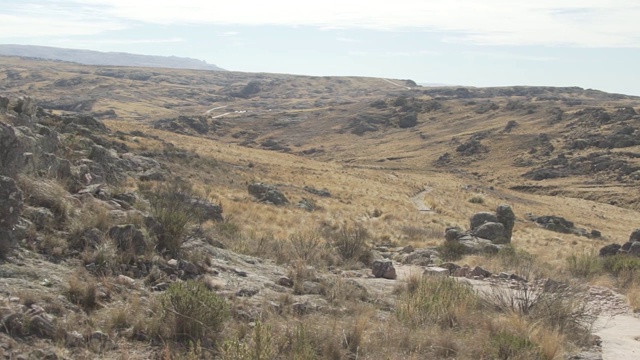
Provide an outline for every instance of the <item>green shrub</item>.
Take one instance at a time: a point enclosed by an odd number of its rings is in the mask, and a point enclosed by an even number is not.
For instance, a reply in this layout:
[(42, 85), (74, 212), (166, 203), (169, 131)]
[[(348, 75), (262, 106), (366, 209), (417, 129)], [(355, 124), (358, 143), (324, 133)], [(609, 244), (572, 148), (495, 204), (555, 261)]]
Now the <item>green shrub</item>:
[(457, 241), (446, 241), (444, 244), (438, 247), (438, 250), (443, 261), (455, 261), (460, 259), (466, 254), (467, 250), (466, 246)]
[(203, 221), (204, 215), (188, 202), (191, 199), (199, 197), (190, 184), (180, 179), (176, 179), (172, 181), (161, 185), (154, 190), (147, 190), (144, 194), (149, 201), (152, 214), (160, 226), (153, 230), (157, 238), (157, 250), (161, 252), (166, 252), (174, 258), (178, 256), (180, 248), (187, 232), (189, 224)]
[(574, 254), (570, 255), (567, 259), (567, 268), (569, 272), (572, 276), (586, 278), (590, 278), (601, 273), (602, 271), (602, 264), (597, 254), (593, 252), (578, 254), (579, 255)]
[(469, 285), (450, 278), (440, 277), (424, 277), (416, 289), (412, 292), (407, 292), (400, 298), (397, 310), (397, 315), (400, 320), (411, 326), (421, 326), (426, 324), (435, 323), (442, 327), (454, 327), (473, 310), (477, 308), (479, 304), (479, 299), (474, 291)]
[(366, 264), (370, 263), (372, 256), (371, 252), (367, 243), (370, 238), (370, 235), (366, 228), (360, 224), (351, 225), (344, 222), (337, 230), (330, 231), (328, 235), (331, 240), (330, 242), (332, 246), (344, 261), (360, 261)]
[(612, 275), (617, 277), (626, 273), (631, 272), (635, 272), (640, 270), (640, 258), (633, 256), (623, 254), (621, 255), (609, 256), (605, 257), (600, 260), (604, 270)]
[(277, 345), (273, 336), (271, 326), (263, 324), (261, 321), (257, 321), (252, 333), (247, 338), (243, 339), (238, 338), (226, 341), (222, 347), (222, 360), (270, 360), (274, 358), (277, 352)]
[(521, 359), (523, 360), (528, 359), (537, 359), (541, 358), (536, 345), (530, 339), (505, 331), (501, 331), (491, 336), (491, 347), (493, 351), (492, 359), (506, 360)]
[(477, 195), (472, 197), (468, 200), (470, 203), (479, 204), (484, 204), (485, 200), (483, 196), (479, 195)]
[(169, 332), (175, 341), (186, 343), (199, 341), (205, 344), (210, 343), (221, 330), (223, 325), (229, 314), (228, 308), (225, 300), (210, 290), (201, 282), (190, 280), (186, 282), (178, 282), (171, 284), (161, 298), (162, 313), (161, 317)]

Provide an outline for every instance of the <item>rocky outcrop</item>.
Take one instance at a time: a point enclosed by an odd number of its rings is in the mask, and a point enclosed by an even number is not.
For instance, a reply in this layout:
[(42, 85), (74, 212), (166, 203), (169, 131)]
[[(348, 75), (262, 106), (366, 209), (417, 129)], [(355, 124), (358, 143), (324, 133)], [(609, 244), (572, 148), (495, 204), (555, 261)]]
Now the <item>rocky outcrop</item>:
[(605, 246), (600, 249), (599, 254), (601, 257), (612, 256), (620, 254), (626, 254), (640, 257), (640, 228), (639, 228), (632, 231), (628, 241), (622, 245), (618, 244), (610, 244)]
[(533, 221), (538, 225), (548, 230), (566, 234), (572, 234), (592, 238), (599, 238), (602, 236), (599, 230), (595, 230), (587, 231), (587, 229), (576, 227), (573, 222), (561, 217), (553, 215), (541, 216), (537, 216), (532, 214), (528, 214), (528, 218)]
[(112, 227), (108, 232), (108, 236), (115, 241), (117, 247), (123, 251), (131, 251), (136, 255), (141, 255), (146, 251), (147, 243), (144, 234), (132, 224), (122, 225)]
[(23, 193), (12, 178), (0, 176), (0, 257), (4, 257), (9, 250), (15, 243), (17, 239), (15, 226), (19, 221), (24, 208)]
[(249, 194), (253, 196), (257, 199), (262, 202), (270, 203), (274, 205), (284, 205), (290, 203), (286, 197), (282, 192), (277, 189), (272, 185), (261, 183), (255, 183), (248, 186), (248, 190)]

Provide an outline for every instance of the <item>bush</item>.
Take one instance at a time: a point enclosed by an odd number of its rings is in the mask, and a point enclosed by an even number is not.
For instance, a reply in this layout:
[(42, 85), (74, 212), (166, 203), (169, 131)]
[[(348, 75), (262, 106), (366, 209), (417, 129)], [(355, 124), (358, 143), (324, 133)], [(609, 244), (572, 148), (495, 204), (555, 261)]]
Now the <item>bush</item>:
[(229, 314), (228, 308), (225, 300), (210, 290), (202, 283), (192, 280), (185, 282), (178, 282), (171, 284), (161, 298), (162, 312), (161, 317), (171, 337), (176, 341), (185, 343), (194, 342), (210, 343), (220, 331)]
[(412, 292), (407, 292), (399, 301), (397, 312), (398, 318), (409, 325), (416, 327), (432, 323), (434, 323), (442, 327), (456, 327), (461, 320), (469, 315), (469, 312), (477, 308), (479, 304), (478, 298), (474, 290), (468, 284), (462, 283), (454, 279), (442, 277), (424, 277), (416, 289)]
[(491, 346), (493, 350), (493, 359), (507, 360), (520, 359), (524, 360), (527, 359), (536, 359), (540, 358), (536, 345), (530, 340), (528, 338), (505, 331), (501, 331), (491, 336)]
[(567, 267), (569, 272), (572, 276), (586, 278), (590, 278), (601, 273), (602, 271), (602, 265), (598, 256), (594, 251), (587, 253), (583, 253), (578, 255), (574, 254), (570, 255), (567, 259)]
[(145, 195), (149, 200), (151, 211), (156, 220), (161, 225), (151, 231), (157, 236), (157, 249), (161, 252), (166, 252), (174, 258), (178, 256), (180, 248), (185, 237), (190, 223), (201, 222), (204, 220), (204, 214), (189, 203), (189, 200), (199, 197), (190, 184), (179, 179), (174, 180), (161, 185), (154, 190), (149, 190), (145, 191)]
[(466, 254), (467, 250), (466, 246), (457, 241), (447, 241), (442, 245), (438, 247), (438, 250), (442, 259), (445, 261), (455, 261), (460, 259)]
[(470, 203), (479, 204), (484, 204), (485, 200), (483, 196), (479, 195), (477, 195), (472, 197), (468, 200)]
[(331, 240), (330, 242), (333, 247), (342, 258), (344, 261), (360, 261), (366, 264), (370, 263), (372, 256), (371, 252), (367, 243), (370, 237), (369, 231), (360, 224), (351, 225), (344, 223), (336, 230), (330, 231), (327, 235)]

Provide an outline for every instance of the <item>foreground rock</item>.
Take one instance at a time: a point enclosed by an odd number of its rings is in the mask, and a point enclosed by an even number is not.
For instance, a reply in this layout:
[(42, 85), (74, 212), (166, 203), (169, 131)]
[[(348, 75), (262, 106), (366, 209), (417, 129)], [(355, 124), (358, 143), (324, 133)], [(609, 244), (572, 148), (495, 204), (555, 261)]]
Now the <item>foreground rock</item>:
[(600, 249), (599, 254), (601, 257), (612, 256), (622, 254), (626, 254), (640, 257), (640, 228), (634, 230), (630, 235), (629, 239), (626, 243), (622, 245), (618, 244), (610, 244), (605, 246)]
[(376, 278), (395, 279), (397, 278), (395, 267), (393, 265), (392, 261), (388, 260), (375, 260), (372, 265), (372, 273)]

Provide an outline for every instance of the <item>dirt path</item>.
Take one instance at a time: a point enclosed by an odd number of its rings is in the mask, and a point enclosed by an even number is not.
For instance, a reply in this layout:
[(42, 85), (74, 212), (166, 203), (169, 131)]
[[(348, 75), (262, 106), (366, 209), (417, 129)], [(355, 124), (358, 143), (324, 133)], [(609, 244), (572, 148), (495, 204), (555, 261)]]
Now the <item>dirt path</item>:
[(416, 195), (411, 198), (411, 200), (418, 210), (419, 211), (424, 212), (428, 212), (433, 211), (424, 201), (425, 195), (432, 191), (432, 188), (428, 187)]

